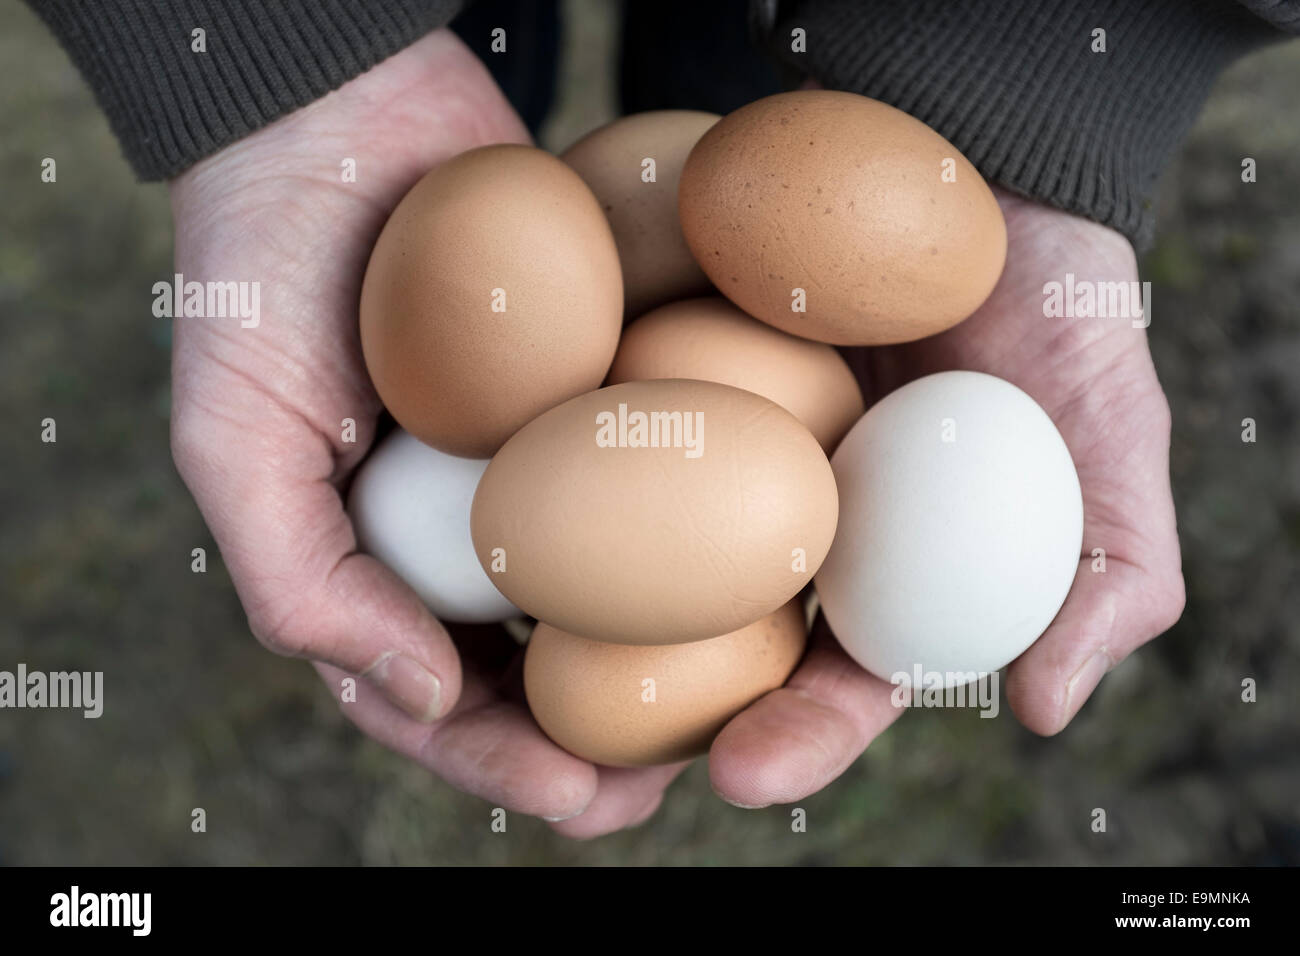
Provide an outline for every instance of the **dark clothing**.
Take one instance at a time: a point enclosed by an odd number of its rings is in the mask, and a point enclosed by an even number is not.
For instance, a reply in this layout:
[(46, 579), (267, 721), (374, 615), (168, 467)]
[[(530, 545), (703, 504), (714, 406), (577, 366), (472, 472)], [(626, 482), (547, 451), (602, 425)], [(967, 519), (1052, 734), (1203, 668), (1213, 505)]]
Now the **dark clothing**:
[[(1159, 172), (1194, 120), (1216, 75), (1233, 57), (1300, 30), (1300, 0), (657, 0), (625, 2), (619, 87), (625, 109), (690, 108), (724, 112), (781, 88), (775, 63), (783, 64), (787, 83), (809, 74), (828, 87), (864, 93), (912, 113), (951, 140), (991, 182), (1113, 227), (1140, 243), (1152, 233), (1152, 201)], [(482, 57), (534, 131), (551, 105), (560, 42), (557, 0), (481, 0), (459, 21), (463, 0), (27, 0), (55, 33), (93, 90), (136, 173), (143, 179), (171, 178), (208, 154), (328, 92), (436, 28), (450, 23)], [(488, 53), (494, 26), (506, 29), (507, 54)]]
[[(1144, 246), (1153, 232), (1153, 204), (1159, 174), (1195, 120), (1215, 78), (1231, 60), (1255, 47), (1300, 31), (1300, 3), (1289, 0), (945, 0), (804, 0), (790, 4), (757, 3), (758, 28), (771, 52), (832, 88), (852, 90), (894, 105), (927, 123), (961, 150), (985, 178), (1026, 196), (1106, 224)], [(791, 53), (790, 32), (797, 26), (806, 29), (808, 54)], [(1104, 30), (1105, 52), (1094, 52), (1094, 30)]]

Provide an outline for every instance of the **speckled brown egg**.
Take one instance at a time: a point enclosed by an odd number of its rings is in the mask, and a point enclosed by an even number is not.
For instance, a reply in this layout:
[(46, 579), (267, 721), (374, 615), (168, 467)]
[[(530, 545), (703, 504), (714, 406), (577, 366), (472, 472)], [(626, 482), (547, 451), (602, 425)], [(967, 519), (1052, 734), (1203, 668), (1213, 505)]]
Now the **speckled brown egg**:
[(632, 646), (587, 640), (540, 622), (535, 628), (525, 655), (524, 680), (529, 707), (545, 734), (570, 753), (600, 765), (631, 767), (672, 763), (704, 754), (717, 734), (733, 716), (765, 694), (783, 685), (801, 658), (806, 642), (804, 618), (800, 602), (792, 601), (757, 622), (723, 636), (675, 646)]
[(365, 277), (360, 304), (361, 341), (367, 368), (382, 401), (403, 428), (440, 451), (465, 457), (488, 458), (521, 426), (558, 403), (599, 386), (613, 357), (622, 323), (622, 290), (617, 251), (607, 222), (591, 191), (567, 165), (539, 149), (517, 145), (494, 145), (465, 152), (435, 167), (410, 190), (391, 215), (374, 248)]
[(840, 345), (872, 345), (911, 341), (943, 331), (971, 315), (990, 294), (1001, 272), (1006, 252), (1005, 225), (996, 199), (977, 171), (951, 144), (920, 121), (888, 105), (848, 92), (812, 90), (778, 94), (754, 102), (726, 116), (703, 136), (688, 158), (679, 187), (680, 218), (689, 248), (719, 290), (749, 314), (792, 334)]
[(676, 299), (705, 294), (712, 287), (687, 247), (678, 216), (677, 191), (682, 168), (689, 153), (702, 134), (720, 118), (712, 113), (667, 109), (627, 116), (593, 131), (563, 153), (561, 158), (575, 169), (593, 191), (609, 219), (618, 249), (623, 275), (626, 319), (631, 319), (660, 304)]
[(501, 592), (522, 611), (573, 634), (613, 643), (669, 645), (730, 633), (773, 612), (807, 585), (829, 549), (838, 516), (838, 494), (828, 460), (812, 434), (790, 412), (752, 392), (707, 381), (662, 380), (613, 385), (568, 401), (526, 425), (501, 448), (481, 477), (471, 510), (471, 532), (478, 560)]
[(862, 392), (849, 366), (832, 346), (793, 336), (751, 318), (726, 299), (716, 296), (676, 302), (654, 310), (626, 327), (607, 380), (611, 383), (667, 378), (703, 379), (746, 389), (770, 399), (795, 415), (814, 435), (828, 455), (865, 410)]

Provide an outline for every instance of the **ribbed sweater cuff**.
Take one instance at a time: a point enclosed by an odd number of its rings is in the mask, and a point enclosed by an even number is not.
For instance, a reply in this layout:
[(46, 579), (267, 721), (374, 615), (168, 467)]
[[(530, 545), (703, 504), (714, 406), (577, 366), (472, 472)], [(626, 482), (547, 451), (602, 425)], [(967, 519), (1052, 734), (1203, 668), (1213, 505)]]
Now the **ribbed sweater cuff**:
[[(451, 19), (463, 4), (456, 0), (82, 0), (28, 0), (35, 12), (49, 25), (93, 91), (136, 174), (146, 180), (170, 178), (207, 155), (327, 93)], [(192, 50), (194, 29), (203, 29), (206, 52)]]
[[(926, 122), (960, 149), (986, 178), (1022, 194), (1113, 227), (1143, 247), (1153, 232), (1153, 202), (1159, 173), (1194, 120), (1216, 75), (1230, 59), (1270, 36), (1268, 28), (1232, 3), (1203, 3), (1192, 0), (1112, 0), (1090, 3), (1068, 0), (809, 0), (780, 5), (765, 43), (783, 62), (816, 78), (826, 87), (855, 91), (894, 105)], [(791, 30), (805, 28), (807, 53), (791, 52)], [(1095, 28), (1105, 30), (1105, 52), (1093, 52)]]

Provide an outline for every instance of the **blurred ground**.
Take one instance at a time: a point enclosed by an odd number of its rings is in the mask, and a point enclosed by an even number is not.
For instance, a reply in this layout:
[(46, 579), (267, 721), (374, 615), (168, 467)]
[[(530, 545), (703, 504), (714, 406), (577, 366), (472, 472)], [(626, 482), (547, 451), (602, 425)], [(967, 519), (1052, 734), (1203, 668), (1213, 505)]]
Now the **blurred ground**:
[[(389, 863), (876, 864), (949, 863), (1242, 864), (1300, 863), (1300, 590), (1297, 573), (1300, 541), (1300, 247), (1300, 43), (1276, 48), (1243, 61), (1223, 77), (1192, 139), (1162, 184), (1160, 242), (1142, 265), (1155, 286), (1152, 346), (1175, 413), (1173, 464), (1189, 596), (1188, 611), (1175, 629), (1119, 667), (1068, 730), (1050, 741), (1030, 735), (1011, 716), (981, 721), (974, 713), (931, 711), (906, 715), (837, 783), (805, 802), (807, 833), (791, 833), (789, 808), (742, 812), (714, 798), (701, 763), (674, 785), (662, 810), (643, 828), (583, 845), (556, 838), (544, 824), (512, 816), (507, 834), (492, 834), (488, 805), (458, 793), (363, 738), (345, 722), (307, 665), (270, 656), (254, 643), (210, 538), (172, 467), (167, 444), (169, 321), (150, 317), (151, 283), (170, 274), (170, 225), (164, 188), (135, 184), (90, 96), (53, 40), (21, 4), (0, 6), (0, 191), (0, 408), (0, 668), (105, 670), (108, 707), (96, 722), (65, 711), (0, 711), (0, 862), (15, 864)], [(564, 104), (544, 138), (561, 147), (605, 117), (612, 93), (593, 78), (605, 55), (589, 34), (560, 82)], [(190, 548), (209, 549), (209, 573), (190, 573)], [(40, 160), (58, 158), (58, 184), (39, 182)], [(58, 420), (58, 445), (39, 442), (41, 418)], [(1109, 832), (1090, 832), (1091, 808), (1107, 808)], [(1259, 703), (1240, 702), (1242, 678), (1258, 680)], [(190, 832), (191, 808), (207, 810), (208, 833)], [(1258, 183), (1240, 183), (1244, 156), (1258, 161)], [(1240, 442), (1242, 418), (1258, 421), (1258, 443)]]

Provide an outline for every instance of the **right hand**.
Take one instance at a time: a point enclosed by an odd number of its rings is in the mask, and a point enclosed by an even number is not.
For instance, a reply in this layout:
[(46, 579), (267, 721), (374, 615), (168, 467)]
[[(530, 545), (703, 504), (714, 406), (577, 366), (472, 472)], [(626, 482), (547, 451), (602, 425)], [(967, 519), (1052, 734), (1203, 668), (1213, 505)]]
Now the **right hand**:
[[(593, 836), (640, 822), (656, 810), (664, 788), (684, 765), (638, 770), (600, 769), (561, 750), (542, 734), (523, 703), (514, 645), (500, 628), (464, 629), (465, 664), (447, 630), (393, 572), (358, 548), (340, 493), (373, 442), (382, 406), (365, 370), (358, 333), (358, 295), (371, 247), (393, 207), (424, 172), (463, 150), (495, 142), (528, 142), (528, 134), (484, 68), (449, 30), (432, 34), (326, 96), (206, 158), (172, 182), (176, 272), (198, 281), (258, 281), (261, 286), (261, 325), (242, 329), (238, 319), (177, 318), (174, 325), (172, 444), (177, 465), (217, 542), (255, 634), (273, 652), (312, 660), (337, 700), (346, 676), (359, 675), (357, 700), (341, 708), (363, 731), (454, 785), (509, 810), (560, 821), (556, 828), (570, 836)], [(356, 183), (342, 183), (341, 164), (346, 156), (357, 159)], [(356, 421), (356, 443), (342, 442), (343, 419)]]

